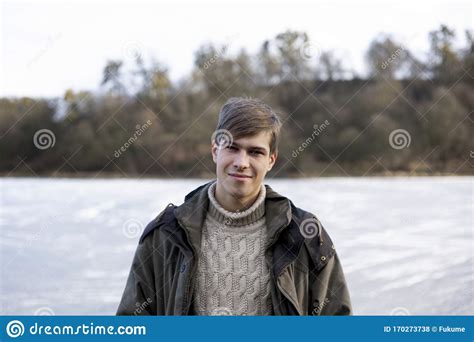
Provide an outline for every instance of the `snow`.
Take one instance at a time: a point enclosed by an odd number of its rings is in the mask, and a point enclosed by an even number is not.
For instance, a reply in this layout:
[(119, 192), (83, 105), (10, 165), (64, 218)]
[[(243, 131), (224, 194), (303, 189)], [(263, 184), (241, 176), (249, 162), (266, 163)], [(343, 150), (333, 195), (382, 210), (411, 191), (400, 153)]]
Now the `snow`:
[[(342, 262), (352, 299), (355, 315), (388, 315), (401, 310), (412, 315), (474, 315), (473, 290), (473, 177), (399, 177), (393, 178), (360, 178), (272, 179), (264, 181), (278, 192), (290, 198), (297, 206), (315, 213), (331, 236)], [(114, 314), (123, 291), (132, 259), (141, 231), (168, 203), (181, 204), (185, 195), (208, 180), (200, 179), (155, 180), (151, 179), (69, 179), (1, 178), (0, 253), (2, 270), (0, 281), (0, 315), (29, 315), (41, 308), (48, 307), (57, 315), (89, 314), (98, 315)]]

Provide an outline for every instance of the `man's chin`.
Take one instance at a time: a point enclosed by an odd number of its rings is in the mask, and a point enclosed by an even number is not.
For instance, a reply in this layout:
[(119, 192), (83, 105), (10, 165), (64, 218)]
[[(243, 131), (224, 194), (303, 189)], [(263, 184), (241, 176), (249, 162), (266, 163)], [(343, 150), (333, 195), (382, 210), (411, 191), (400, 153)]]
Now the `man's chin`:
[(225, 186), (225, 189), (232, 195), (237, 198), (241, 197), (244, 198), (249, 195), (250, 191), (250, 187), (249, 184), (242, 183), (240, 182), (236, 182), (231, 179)]

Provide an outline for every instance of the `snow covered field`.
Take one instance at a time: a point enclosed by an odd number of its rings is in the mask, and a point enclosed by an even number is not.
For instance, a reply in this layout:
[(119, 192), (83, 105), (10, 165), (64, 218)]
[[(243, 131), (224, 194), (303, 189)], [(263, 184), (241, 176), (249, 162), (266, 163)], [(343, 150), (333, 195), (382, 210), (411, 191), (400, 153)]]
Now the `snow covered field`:
[[(473, 291), (474, 286), (473, 193), (473, 177), (439, 177), (433, 178), (331, 178), (265, 181), (276, 191), (290, 198), (297, 206), (315, 213), (331, 235), (344, 267), (353, 302), (354, 313), (358, 315), (388, 315), (392, 314), (435, 315), (474, 314)], [(131, 179), (111, 180), (15, 178), (1, 178), (0, 245), (0, 315), (54, 314), (59, 315), (83, 314), (100, 315), (114, 314), (121, 296), (141, 230), (169, 203), (181, 204), (186, 194), (208, 180), (135, 180)]]

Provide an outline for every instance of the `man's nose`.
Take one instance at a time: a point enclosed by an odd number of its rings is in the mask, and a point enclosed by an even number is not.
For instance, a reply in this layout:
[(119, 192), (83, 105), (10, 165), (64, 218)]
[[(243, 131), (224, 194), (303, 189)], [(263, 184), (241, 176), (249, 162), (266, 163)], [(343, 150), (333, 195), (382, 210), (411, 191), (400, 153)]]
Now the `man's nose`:
[(249, 166), (249, 158), (246, 151), (241, 150), (241, 151), (238, 152), (234, 159), (234, 167), (239, 169), (248, 168)]

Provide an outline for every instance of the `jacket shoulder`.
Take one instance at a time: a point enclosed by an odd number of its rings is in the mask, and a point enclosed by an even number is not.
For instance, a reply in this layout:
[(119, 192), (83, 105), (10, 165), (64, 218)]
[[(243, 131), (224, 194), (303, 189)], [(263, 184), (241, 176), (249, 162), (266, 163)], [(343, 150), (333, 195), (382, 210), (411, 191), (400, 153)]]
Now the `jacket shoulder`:
[(151, 234), (155, 229), (157, 229), (163, 225), (166, 224), (173, 222), (174, 218), (174, 212), (173, 214), (174, 209), (176, 206), (171, 203), (161, 212), (161, 213), (146, 226), (139, 240), (139, 244), (143, 243), (143, 242), (147, 236)]
[(335, 247), (328, 233), (319, 220), (316, 215), (312, 213), (297, 207), (291, 202), (293, 216), (293, 220), (296, 224), (300, 234), (304, 240), (304, 244), (313, 263), (315, 268), (318, 270), (322, 269), (335, 254)]

